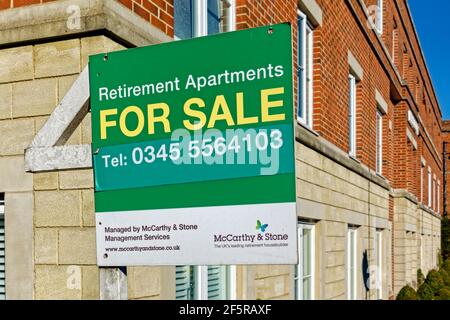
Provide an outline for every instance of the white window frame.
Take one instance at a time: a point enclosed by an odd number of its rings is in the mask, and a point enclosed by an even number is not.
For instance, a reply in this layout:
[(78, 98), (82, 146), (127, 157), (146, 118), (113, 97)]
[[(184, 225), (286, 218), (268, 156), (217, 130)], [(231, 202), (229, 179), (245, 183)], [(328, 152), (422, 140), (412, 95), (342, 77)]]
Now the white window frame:
[[(194, 36), (197, 37), (204, 36), (208, 35), (208, 5), (207, 0), (196, 0), (194, 7)], [(227, 28), (226, 32), (232, 31), (236, 30), (236, 0), (218, 0), (221, 1), (227, 1), (229, 4), (228, 10), (230, 10), (230, 14), (228, 15)]]
[(440, 188), (441, 184), (439, 179), (437, 182), (437, 194), (436, 211), (439, 215), (440, 211)]
[(383, 163), (383, 113), (378, 109), (377, 108), (376, 117), (376, 170), (377, 174), (382, 175)]
[[(357, 300), (357, 237), (358, 235), (357, 228), (349, 225), (347, 232), (347, 300)], [(352, 278), (354, 279), (352, 287)], [(353, 238), (353, 243), (351, 242)], [(353, 256), (350, 254), (353, 253)]]
[(349, 74), (349, 111), (348, 109), (349, 115), (348, 117), (349, 121), (349, 155), (356, 158), (356, 114), (357, 80), (353, 74)]
[(315, 227), (313, 224), (299, 223), (298, 226), (298, 232), (297, 236), (298, 246), (298, 259), (299, 263), (296, 265), (297, 277), (294, 278), (295, 284), (295, 292), (297, 300), (304, 300), (303, 293), (304, 290), (303, 283), (304, 278), (303, 273), (303, 264), (304, 260), (303, 253), (303, 230), (310, 230), (311, 242), (311, 246), (310, 250), (311, 254), (310, 261), (310, 266), (311, 272), (310, 276), (311, 289), (310, 287), (311, 296), (311, 300), (315, 300)]
[[(312, 129), (313, 125), (313, 28), (308, 22), (307, 16), (301, 11), (297, 9), (298, 16), (302, 18), (302, 23), (298, 31), (301, 35), (300, 39), (303, 41), (298, 46), (299, 50), (302, 50), (301, 58), (298, 62), (298, 69), (297, 75), (299, 78), (298, 85), (302, 87), (302, 96), (298, 95), (298, 109), (297, 116), (298, 122)], [(299, 71), (303, 69), (303, 73)]]
[(437, 212), (436, 211), (436, 207), (437, 209), (436, 202), (436, 178), (434, 175), (433, 180), (433, 200), (432, 207), (433, 211)]
[(425, 165), (422, 163), (421, 162), (420, 175), (420, 202), (423, 203), (424, 201), (423, 197), (424, 195), (423, 189), (424, 187), (424, 183), (423, 178)]
[[(193, 37), (199, 37), (208, 35), (208, 5), (207, 0), (195, 0), (193, 8)], [(236, 29), (236, 0), (218, 0), (221, 1), (225, 1), (229, 4), (228, 10), (230, 11), (227, 17), (227, 28), (226, 32), (235, 31)], [(178, 37), (174, 36), (175, 41), (180, 39)]]
[(431, 168), (429, 165), (428, 170), (428, 199), (427, 204), (428, 202), (428, 207), (431, 208), (432, 204), (432, 177)]
[(383, 298), (383, 276), (382, 278), (383, 272), (383, 231), (385, 230), (377, 230), (376, 233), (376, 257), (377, 275), (376, 273), (377, 278), (376, 280), (377, 286), (376, 291), (378, 300), (382, 300)]
[(424, 266), (423, 261), (424, 261), (423, 256), (424, 234), (421, 234), (420, 237), (420, 269), (423, 270), (424, 270)]
[(384, 5), (383, 0), (378, 0), (377, 2), (377, 6), (376, 25), (376, 29), (377, 31), (380, 35), (383, 34), (383, 25), (384, 19), (383, 21)]
[[(208, 300), (208, 266), (194, 266), (194, 275), (196, 286), (194, 296), (195, 300)], [(226, 266), (226, 272), (228, 273), (226, 277), (227, 282), (225, 284), (227, 288), (228, 298), (230, 300), (237, 300), (237, 267), (234, 265)]]

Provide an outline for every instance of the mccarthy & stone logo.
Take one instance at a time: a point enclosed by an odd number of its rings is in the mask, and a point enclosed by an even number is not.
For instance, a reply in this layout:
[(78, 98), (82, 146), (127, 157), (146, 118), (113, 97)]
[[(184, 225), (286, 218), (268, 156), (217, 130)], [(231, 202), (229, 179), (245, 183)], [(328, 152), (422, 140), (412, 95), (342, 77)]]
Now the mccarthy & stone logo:
[(260, 220), (257, 220), (256, 230), (258, 230), (262, 232), (263, 233), (265, 232), (269, 225), (267, 224), (262, 224)]
[(270, 224), (264, 224), (258, 219), (256, 223), (256, 230), (258, 230), (258, 234), (249, 234), (245, 233), (239, 234), (217, 234), (213, 235), (215, 243), (219, 242), (226, 243), (226, 242), (231, 243), (252, 243), (264, 241), (284, 241), (288, 240), (288, 234), (276, 234), (269, 232), (265, 233)]

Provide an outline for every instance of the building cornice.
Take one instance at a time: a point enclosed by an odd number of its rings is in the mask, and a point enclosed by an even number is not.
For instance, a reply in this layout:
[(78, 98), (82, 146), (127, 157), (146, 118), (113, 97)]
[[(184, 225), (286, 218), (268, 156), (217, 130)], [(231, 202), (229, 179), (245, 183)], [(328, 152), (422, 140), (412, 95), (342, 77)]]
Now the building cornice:
[(0, 48), (12, 47), (50, 41), (54, 39), (71, 38), (87, 34), (103, 34), (107, 35), (128, 47), (143, 46), (173, 40), (169, 36), (135, 14), (117, 1), (105, 0), (62, 0), (10, 9), (0, 11)]
[(295, 135), (296, 141), (332, 160), (337, 163), (363, 177), (383, 188), (390, 192), (391, 187), (388, 181), (363, 164), (352, 158), (346, 153), (330, 142), (323, 138), (315, 134), (298, 123), (296, 125)]

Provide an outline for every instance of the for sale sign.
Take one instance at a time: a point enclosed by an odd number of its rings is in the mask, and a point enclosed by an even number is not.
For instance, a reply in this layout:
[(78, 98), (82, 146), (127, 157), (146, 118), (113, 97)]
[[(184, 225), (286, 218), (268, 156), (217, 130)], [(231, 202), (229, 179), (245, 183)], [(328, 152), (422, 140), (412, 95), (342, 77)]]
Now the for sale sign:
[(294, 153), (291, 28), (289, 23), (183, 41), (179, 41), (90, 57), (90, 86), (92, 117), (92, 130), (98, 265), (102, 266), (247, 264), (293, 264), (297, 263), (296, 228), (296, 203)]

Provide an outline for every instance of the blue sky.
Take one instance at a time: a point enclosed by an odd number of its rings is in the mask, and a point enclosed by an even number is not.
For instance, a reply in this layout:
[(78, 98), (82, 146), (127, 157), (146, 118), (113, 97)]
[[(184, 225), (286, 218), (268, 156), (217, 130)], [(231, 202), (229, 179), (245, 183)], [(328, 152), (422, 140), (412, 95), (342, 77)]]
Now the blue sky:
[(450, 0), (408, 0), (410, 7), (427, 63), (441, 107), (444, 119), (450, 119)]

